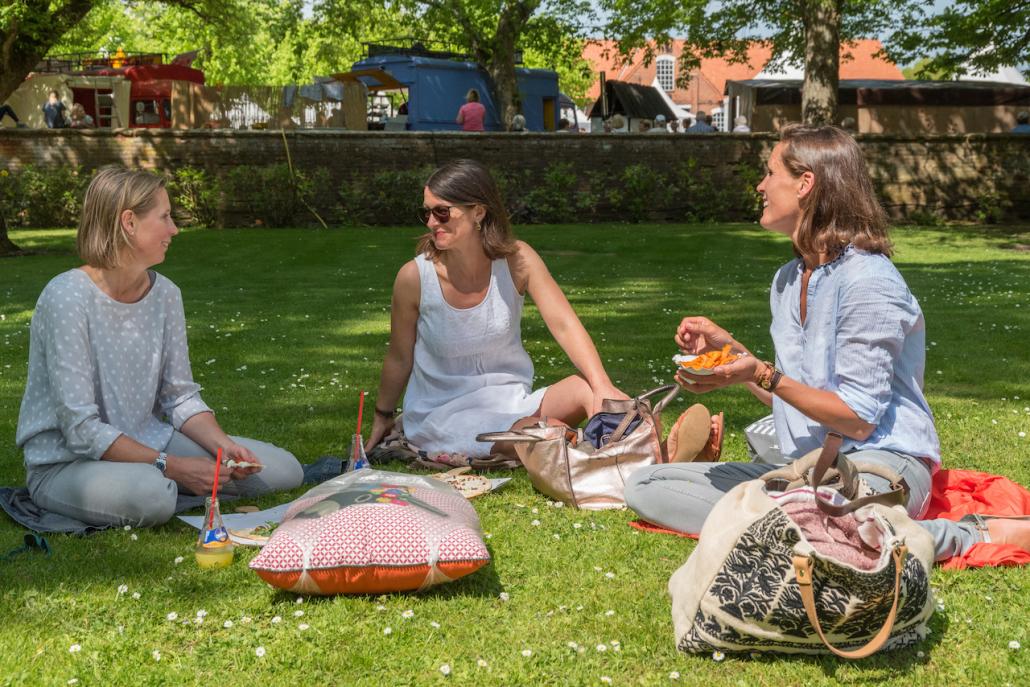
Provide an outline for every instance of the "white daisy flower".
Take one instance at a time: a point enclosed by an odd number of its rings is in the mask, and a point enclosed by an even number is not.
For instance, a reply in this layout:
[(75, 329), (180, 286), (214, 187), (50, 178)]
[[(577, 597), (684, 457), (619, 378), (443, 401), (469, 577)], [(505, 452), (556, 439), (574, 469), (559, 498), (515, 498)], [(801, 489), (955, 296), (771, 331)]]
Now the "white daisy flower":
[(174, 621), (178, 619), (178, 614), (174, 611), (167, 614), (166, 619), (169, 621)]
[(477, 660), (477, 666), (481, 668), (485, 668), (488, 667), (488, 662), (481, 658)]
[(603, 652), (607, 651), (608, 647), (606, 644), (599, 644), (595, 647), (597, 652)]
[(174, 564), (179, 565), (177, 564), (181, 564), (184, 560), (183, 556), (179, 556), (174, 559)]
[(439, 667), (439, 672), (445, 676), (449, 676), (451, 672), (451, 668), (449, 664), (444, 664)]
[(304, 597), (300, 596), (298, 596), (295, 601), (296, 604), (300, 604), (304, 603), (305, 600)]
[(680, 678), (680, 673), (677, 671), (673, 671), (669, 673), (669, 679), (672, 680), (679, 680)]
[(572, 641), (571, 641), (567, 643), (567, 645), (570, 649), (574, 651), (578, 650), (579, 646), (576, 642)]
[(162, 660), (161, 659), (161, 654), (159, 650), (153, 650), (152, 653), (153, 660), (158, 661)]
[(600, 676), (600, 681), (606, 684), (612, 684), (612, 678), (608, 676)]
[(247, 624), (251, 623), (252, 619), (249, 616), (245, 616), (240, 619), (241, 624)]
[(615, 573), (611, 572), (608, 572), (604, 574), (607, 579), (613, 579), (616, 577)]
[(141, 598), (141, 593), (139, 592), (135, 592), (132, 594), (132, 598), (135, 600), (137, 600)]
[(77, 653), (81, 651), (81, 645), (76, 643), (77, 644), (72, 644), (69, 648), (69, 652), (72, 653)]
[(408, 609), (404, 611), (401, 614), (403, 618), (410, 618), (414, 617), (414, 612), (412, 609)]
[(258, 646), (255, 650), (255, 655), (260, 658), (265, 656), (266, 652), (265, 648), (262, 646)]
[(67, 681), (68, 686), (69, 685), (77, 685), (80, 681), (76, 678), (72, 678)]
[(126, 525), (123, 527), (124, 531), (131, 531), (132, 528), (131, 525)]
[(520, 652), (522, 656), (527, 658), (531, 656), (533, 652), (529, 649), (524, 649)]
[(297, 626), (300, 631), (304, 631), (310, 628), (309, 624), (306, 623), (302, 623)]
[(441, 627), (440, 623), (436, 622), (437, 621), (433, 621), (429, 623), (434, 629), (438, 629)]
[(271, 620), (271, 624), (276, 624), (280, 623), (282, 619), (281, 616), (275, 615)]
[(1014, 650), (1018, 650), (1022, 647), (1021, 646), (1020, 642), (1016, 640), (1011, 640), (1008, 644), (1009, 649)]
[(499, 599), (502, 601), (506, 602), (510, 600), (510, 595), (506, 592), (500, 592), (499, 595)]
[(138, 539), (138, 535), (134, 533), (133, 532), (130, 536), (130, 539), (133, 541), (137, 541)]
[(392, 628), (390, 627), (386, 627), (382, 630), (384, 635), (388, 635), (392, 634)]
[(613, 610), (607, 610), (605, 613), (606, 616), (610, 617), (615, 615), (615, 611)]
[(712, 659), (717, 662), (722, 662), (725, 658), (725, 654), (720, 651), (714, 651), (712, 655)]
[(199, 618), (203, 618), (207, 616), (207, 611), (203, 609), (201, 609), (196, 612), (196, 617)]
[(294, 617), (301, 617), (305, 614), (303, 610), (298, 610), (293, 613)]
[(225, 629), (229, 629), (233, 627), (234, 624), (232, 620), (226, 620), (224, 621), (223, 626)]
[(531, 521), (531, 525), (534, 526), (540, 526), (541, 524), (541, 522), (537, 519), (535, 519)]
[(128, 586), (124, 584), (121, 584), (117, 589), (118, 594), (120, 595), (125, 594), (128, 590)]

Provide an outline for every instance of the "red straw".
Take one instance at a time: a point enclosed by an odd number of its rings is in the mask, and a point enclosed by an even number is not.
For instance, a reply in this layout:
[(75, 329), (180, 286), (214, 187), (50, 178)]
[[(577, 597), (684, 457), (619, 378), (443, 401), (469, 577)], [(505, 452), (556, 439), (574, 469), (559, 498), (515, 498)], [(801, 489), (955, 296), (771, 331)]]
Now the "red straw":
[(362, 418), (363, 412), (363, 407), (365, 392), (361, 391), (359, 394), (359, 405), (358, 412), (357, 427), (356, 434), (361, 435)]
[(222, 448), (219, 448), (217, 452), (216, 465), (214, 476), (214, 480), (211, 498), (212, 507), (209, 518), (208, 529), (212, 529), (214, 512), (213, 507), (216, 500), (217, 494), (220, 468), (222, 461)]

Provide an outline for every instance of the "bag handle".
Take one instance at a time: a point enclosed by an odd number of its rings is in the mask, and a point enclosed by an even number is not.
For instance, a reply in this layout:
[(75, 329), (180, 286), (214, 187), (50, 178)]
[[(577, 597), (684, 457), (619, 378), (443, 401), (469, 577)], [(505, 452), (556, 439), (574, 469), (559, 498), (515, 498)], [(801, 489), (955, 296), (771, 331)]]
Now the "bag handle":
[(803, 604), (808, 618), (824, 645), (837, 656), (849, 659), (859, 659), (867, 657), (878, 651), (889, 638), (896, 620), (904, 562), (908, 548), (903, 544), (899, 544), (892, 551), (892, 558), (895, 568), (895, 578), (892, 605), (889, 613), (879, 632), (863, 646), (849, 651), (838, 649), (827, 640), (818, 618), (812, 581), (813, 558), (809, 556), (793, 556), (793, 565)]
[(905, 488), (901, 485), (895, 483), (890, 491), (866, 496), (852, 500), (842, 505), (835, 505), (825, 500), (819, 493), (818, 488), (826, 472), (832, 467), (836, 466), (843, 473), (850, 468), (841, 469), (841, 462), (847, 462), (847, 458), (840, 455), (839, 450), (844, 438), (840, 433), (830, 432), (827, 436), (818, 459), (812, 473), (811, 483), (816, 503), (819, 509), (830, 516), (838, 517), (852, 512), (864, 506), (875, 503), (890, 506), (906, 503)]
[(659, 415), (670, 402), (679, 394), (680, 390), (679, 386), (675, 384), (669, 384), (657, 387), (636, 397), (636, 400), (642, 401), (665, 391), (666, 395), (652, 408), (653, 415)]
[(528, 442), (533, 443), (543, 440), (539, 437), (525, 434), (517, 430), (483, 433), (476, 436), (476, 442)]

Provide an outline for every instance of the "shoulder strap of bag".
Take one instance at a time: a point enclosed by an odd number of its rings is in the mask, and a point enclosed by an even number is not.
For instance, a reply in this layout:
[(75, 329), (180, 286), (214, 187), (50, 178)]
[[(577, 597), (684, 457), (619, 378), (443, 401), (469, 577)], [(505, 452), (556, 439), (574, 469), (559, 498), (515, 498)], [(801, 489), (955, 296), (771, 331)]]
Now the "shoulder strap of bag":
[(866, 644), (858, 649), (847, 651), (838, 649), (827, 640), (818, 617), (812, 581), (813, 559), (809, 556), (793, 556), (793, 565), (801, 596), (807, 616), (825, 646), (836, 655), (848, 659), (859, 659), (867, 657), (879, 650), (890, 636), (897, 614), (904, 561), (907, 554), (907, 547), (903, 544), (899, 544), (892, 551), (892, 557), (895, 568), (895, 576), (892, 605), (889, 613), (879, 632)]
[(854, 499), (843, 505), (834, 505), (824, 499), (819, 493), (818, 488), (826, 472), (832, 467), (836, 466), (839, 470), (842, 463), (847, 462), (847, 458), (838, 453), (843, 441), (843, 436), (835, 432), (830, 432), (825, 441), (813, 472), (811, 481), (817, 506), (826, 514), (837, 517), (850, 513), (864, 506), (875, 503), (890, 506), (906, 503), (905, 490), (901, 484), (893, 484), (890, 491)]
[(680, 390), (679, 386), (675, 384), (670, 384), (657, 387), (636, 397), (636, 400), (642, 401), (660, 393), (665, 392), (665, 396), (651, 409), (652, 414), (659, 416), (666, 406), (679, 394)]

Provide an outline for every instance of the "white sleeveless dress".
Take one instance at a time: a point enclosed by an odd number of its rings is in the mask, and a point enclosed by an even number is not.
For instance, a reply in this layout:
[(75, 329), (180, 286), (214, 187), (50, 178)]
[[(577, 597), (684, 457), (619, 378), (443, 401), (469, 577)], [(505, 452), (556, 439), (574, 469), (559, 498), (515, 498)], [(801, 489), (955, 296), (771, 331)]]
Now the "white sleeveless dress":
[(433, 262), (420, 254), (415, 260), (420, 274), (421, 293), (413, 366), (403, 401), (403, 427), (405, 436), (410, 443), (429, 452), (463, 453), (470, 456), (486, 456), (491, 444), (475, 441), (476, 434), (507, 430), (519, 419), (537, 413), (547, 387), (532, 391), (534, 367), (521, 342), (521, 316), (524, 298), (516, 289), (506, 259), (492, 260), (490, 282), (485, 299), (471, 308), (455, 308), (445, 301)]

